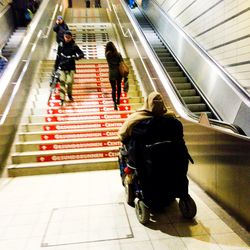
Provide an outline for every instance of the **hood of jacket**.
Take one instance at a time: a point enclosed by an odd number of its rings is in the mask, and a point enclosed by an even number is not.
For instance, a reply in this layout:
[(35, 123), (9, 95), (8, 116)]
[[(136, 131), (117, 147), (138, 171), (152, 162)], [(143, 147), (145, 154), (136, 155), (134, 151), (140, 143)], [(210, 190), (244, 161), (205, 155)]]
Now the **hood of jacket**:
[(149, 112), (154, 116), (159, 116), (164, 115), (167, 111), (167, 109), (162, 98), (161, 94), (157, 92), (151, 92), (147, 97), (141, 110)]

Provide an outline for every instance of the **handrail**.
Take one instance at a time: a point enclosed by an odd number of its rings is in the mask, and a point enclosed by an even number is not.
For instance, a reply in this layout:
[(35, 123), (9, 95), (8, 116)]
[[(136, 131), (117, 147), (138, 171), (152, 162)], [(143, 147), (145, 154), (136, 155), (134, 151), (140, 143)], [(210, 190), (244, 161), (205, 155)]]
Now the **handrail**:
[(115, 15), (118, 21), (120, 27), (122, 31), (124, 37), (128, 37), (127, 32), (131, 38), (137, 52), (144, 68), (152, 86), (154, 90), (155, 92), (156, 90), (156, 88), (153, 81), (151, 76), (143, 60), (143, 57), (142, 57), (137, 45), (129, 28), (128, 27), (125, 33), (124, 30), (124, 29), (117, 14), (116, 7), (113, 3), (112, 6), (114, 10)]
[(31, 61), (31, 59), (36, 48), (38, 42), (41, 36), (42, 32), (40, 29), (37, 35), (36, 39), (32, 46), (31, 50), (25, 63), (17, 81), (11, 95), (3, 113), (3, 114), (0, 120), (0, 126), (3, 125), (6, 119), (11, 108), (13, 102), (15, 98), (21, 84), (23, 78), (29, 65)]
[(53, 25), (54, 19), (56, 15), (57, 11), (59, 7), (59, 6), (58, 2), (55, 7), (54, 11), (49, 24), (46, 28), (47, 28), (47, 30), (46, 34), (43, 35), (43, 38), (46, 39), (47, 39), (49, 35)]
[(149, 79), (152, 86), (155, 92), (156, 90), (157, 92), (155, 85), (149, 72), (144, 62), (143, 57), (142, 57), (140, 52), (135, 41), (131, 32), (130, 29), (127, 29), (127, 31), (131, 38), (133, 42), (137, 52), (144, 68)]
[(118, 21), (120, 27), (122, 31), (124, 37), (128, 37), (127, 33), (128, 31), (127, 29), (127, 32), (124, 32), (124, 27), (122, 26), (119, 18), (116, 10), (116, 7), (113, 3), (112, 6), (114, 10), (115, 15)]

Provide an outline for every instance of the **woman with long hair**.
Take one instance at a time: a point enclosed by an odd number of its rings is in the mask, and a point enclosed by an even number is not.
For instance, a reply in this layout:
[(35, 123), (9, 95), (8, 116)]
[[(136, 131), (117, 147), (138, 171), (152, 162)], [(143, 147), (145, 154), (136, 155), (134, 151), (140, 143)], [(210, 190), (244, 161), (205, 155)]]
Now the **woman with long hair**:
[(122, 60), (123, 62), (123, 59), (121, 55), (117, 50), (113, 42), (109, 41), (106, 45), (105, 54), (108, 64), (109, 68), (109, 80), (111, 85), (112, 91), (112, 97), (114, 104), (114, 109), (117, 110), (117, 105), (121, 104), (120, 103), (121, 87), (122, 77), (119, 71), (119, 65)]

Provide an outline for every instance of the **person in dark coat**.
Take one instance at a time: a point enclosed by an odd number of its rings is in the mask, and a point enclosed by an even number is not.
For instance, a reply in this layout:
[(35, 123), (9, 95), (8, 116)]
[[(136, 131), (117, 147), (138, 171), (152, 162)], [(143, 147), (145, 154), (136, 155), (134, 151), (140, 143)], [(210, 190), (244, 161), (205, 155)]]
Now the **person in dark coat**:
[(101, 8), (101, 0), (95, 0), (95, 8)]
[(26, 27), (28, 23), (26, 19), (25, 18), (25, 13), (28, 7), (28, 0), (13, 0), (11, 4), (13, 9), (14, 15), (15, 28), (16, 27)]
[(58, 51), (55, 66), (55, 70), (60, 70), (60, 95), (61, 105), (63, 105), (65, 101), (66, 92), (70, 101), (73, 101), (72, 92), (72, 88), (74, 76), (74, 73), (76, 69), (75, 60), (78, 60), (85, 57), (83, 52), (78, 46), (75, 42), (72, 37), (72, 33), (69, 30), (64, 33), (64, 38), (63, 42), (60, 43), (58, 47)]
[(105, 51), (105, 55), (108, 63), (109, 69), (109, 80), (111, 85), (112, 91), (112, 97), (114, 104), (114, 109), (117, 110), (117, 105), (119, 105), (120, 104), (121, 88), (122, 77), (119, 71), (119, 65), (122, 60), (123, 62), (123, 59), (121, 55), (117, 50), (113, 42), (109, 41), (106, 45)]
[(56, 40), (58, 44), (59, 44), (59, 43), (64, 41), (64, 35), (65, 31), (69, 30), (69, 27), (68, 26), (63, 19), (63, 17), (62, 16), (58, 16), (56, 22), (56, 23), (53, 28), (53, 30), (56, 32), (57, 36), (56, 34)]
[(90, 0), (86, 0), (85, 3), (86, 1), (86, 8), (90, 8)]
[(174, 113), (168, 112), (161, 94), (157, 92), (151, 92), (147, 97), (142, 108), (129, 116), (118, 131), (118, 136), (121, 141), (126, 147), (128, 151), (128, 165), (136, 169), (137, 173), (143, 192), (144, 201), (151, 207), (156, 208), (162, 208), (171, 200), (176, 197), (184, 199), (188, 199), (188, 181), (187, 174), (189, 161), (193, 163), (192, 159), (185, 144), (182, 123), (175, 117)]

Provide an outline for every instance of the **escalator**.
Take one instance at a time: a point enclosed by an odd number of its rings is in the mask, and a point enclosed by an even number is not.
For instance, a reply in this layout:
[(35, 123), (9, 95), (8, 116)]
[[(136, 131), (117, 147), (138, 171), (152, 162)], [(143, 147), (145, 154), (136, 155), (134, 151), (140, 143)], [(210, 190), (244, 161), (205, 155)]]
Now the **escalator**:
[(215, 119), (219, 119), (218, 115), (212, 109), (200, 92), (197, 87), (195, 87), (191, 80), (185, 72), (181, 66), (176, 60), (161, 38), (156, 31), (153, 26), (141, 12), (137, 7), (131, 10), (134, 16), (138, 22), (140, 27), (151, 47), (157, 56), (162, 65), (171, 79), (174, 87), (179, 97), (182, 101), (185, 106), (194, 114), (198, 116), (205, 112), (209, 118)]

